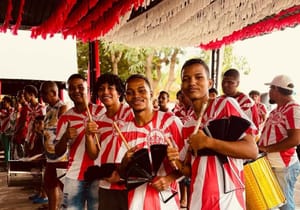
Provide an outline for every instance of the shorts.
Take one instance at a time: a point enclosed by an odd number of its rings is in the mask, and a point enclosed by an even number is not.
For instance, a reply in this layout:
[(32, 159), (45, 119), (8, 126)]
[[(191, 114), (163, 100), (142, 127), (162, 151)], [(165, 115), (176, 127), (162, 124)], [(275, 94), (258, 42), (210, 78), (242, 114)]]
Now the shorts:
[(46, 165), (44, 176), (44, 185), (46, 189), (50, 189), (54, 188), (58, 186), (62, 189), (63, 189), (63, 185), (59, 178), (58, 179), (56, 169), (59, 168), (67, 168), (68, 162), (47, 162)]

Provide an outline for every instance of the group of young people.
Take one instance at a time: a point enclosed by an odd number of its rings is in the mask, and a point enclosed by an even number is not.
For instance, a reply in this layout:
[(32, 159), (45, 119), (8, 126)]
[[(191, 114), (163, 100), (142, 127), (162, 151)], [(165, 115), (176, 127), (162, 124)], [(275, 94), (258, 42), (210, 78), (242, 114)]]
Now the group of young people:
[[(299, 144), (300, 134), (300, 106), (292, 99), (293, 83), (286, 75), (276, 76), (270, 84), (270, 102), (277, 104), (277, 108), (270, 113), (260, 134), (259, 119), (257, 107), (251, 98), (238, 90), (239, 82), (239, 72), (233, 68), (224, 73), (222, 79), (222, 89), (224, 94), (216, 97), (209, 97), (209, 89), (213, 87), (213, 82), (209, 77), (209, 67), (203, 60), (197, 58), (186, 61), (181, 70), (181, 88), (176, 97), (182, 99), (181, 104), (170, 110), (162, 106), (169, 96), (167, 92), (162, 91), (157, 102), (163, 108), (153, 107), (153, 94), (151, 84), (145, 76), (138, 74), (130, 75), (124, 84), (118, 76), (109, 73), (101, 75), (96, 82), (94, 90), (101, 104), (88, 103), (88, 90), (85, 78), (78, 74), (71, 75), (67, 82), (69, 96), (75, 105), (66, 111), (59, 98), (50, 101), (53, 92), (50, 84), (42, 88), (43, 99), (48, 105), (45, 121), (45, 142), (47, 158), (45, 181), (48, 174), (56, 175), (56, 168), (68, 164), (63, 189), (63, 201), (58, 205), (59, 179), (47, 183), (56, 183), (47, 188), (53, 198), (49, 207), (66, 209), (135, 210), (173, 210), (180, 209), (180, 196), (178, 184), (184, 177), (189, 179), (188, 208), (192, 210), (207, 209), (246, 209), (244, 177), (243, 173), (245, 160), (255, 160), (260, 152), (265, 152), (279, 180), (288, 202), (280, 209), (294, 209), (293, 193), (296, 179), (300, 172), (300, 165), (294, 148)], [(210, 125), (219, 120), (228, 119), (233, 116), (248, 121), (247, 126), (236, 139), (217, 137), (206, 130)], [(98, 179), (87, 180), (86, 175), (95, 166), (108, 166), (112, 168), (111, 172)], [(140, 174), (144, 179), (143, 183), (129, 185), (129, 175), (138, 180)], [(162, 145), (160, 154), (153, 152), (157, 145)], [(139, 161), (139, 156), (143, 156), (146, 149), (146, 161)], [(153, 164), (157, 159), (161, 159), (158, 166)], [(149, 174), (145, 168), (151, 170)]]

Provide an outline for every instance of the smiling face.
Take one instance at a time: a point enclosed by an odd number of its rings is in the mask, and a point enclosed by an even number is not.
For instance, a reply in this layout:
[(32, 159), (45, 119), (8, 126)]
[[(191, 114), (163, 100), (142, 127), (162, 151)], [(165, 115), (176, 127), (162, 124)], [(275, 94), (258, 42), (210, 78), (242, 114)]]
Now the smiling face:
[(127, 82), (126, 86), (125, 97), (126, 100), (130, 107), (132, 108), (134, 112), (141, 112), (152, 109), (152, 99), (151, 101), (152, 96), (152, 92), (150, 89), (149, 85), (143, 79), (139, 78), (134, 78)]
[(191, 101), (207, 98), (208, 94), (208, 90), (211, 86), (212, 85), (212, 81), (208, 78), (208, 73), (204, 67), (203, 65), (199, 64), (196, 63), (186, 67), (182, 70), (182, 81), (181, 90), (183, 91), (184, 95), (188, 97)]
[(74, 103), (75, 104), (83, 104), (84, 102), (84, 98), (83, 98), (87, 93), (87, 84), (83, 79), (77, 78), (72, 78), (68, 83), (68, 92), (69, 96)]
[(107, 83), (103, 83), (105, 84), (101, 84), (98, 89), (98, 96), (101, 102), (107, 107), (111, 106), (117, 103), (119, 103), (120, 94), (118, 92), (115, 85), (110, 85)]

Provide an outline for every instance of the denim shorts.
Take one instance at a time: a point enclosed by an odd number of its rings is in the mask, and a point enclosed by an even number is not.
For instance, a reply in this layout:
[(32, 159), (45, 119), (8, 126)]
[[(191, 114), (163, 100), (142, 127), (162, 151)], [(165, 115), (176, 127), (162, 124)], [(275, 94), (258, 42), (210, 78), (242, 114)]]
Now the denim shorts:
[(295, 163), (287, 168), (272, 168), (285, 195), (286, 199), (286, 204), (281, 207), (280, 206), (280, 210), (294, 210), (295, 208), (294, 195), (294, 190), (298, 175), (300, 174), (300, 163), (298, 162)]
[(63, 199), (62, 208), (60, 209), (77, 210), (81, 210), (85, 209), (85, 205), (87, 208), (87, 210), (97, 210), (98, 208), (98, 188), (99, 182), (97, 181), (90, 183), (83, 181), (76, 180), (66, 177), (64, 181)]

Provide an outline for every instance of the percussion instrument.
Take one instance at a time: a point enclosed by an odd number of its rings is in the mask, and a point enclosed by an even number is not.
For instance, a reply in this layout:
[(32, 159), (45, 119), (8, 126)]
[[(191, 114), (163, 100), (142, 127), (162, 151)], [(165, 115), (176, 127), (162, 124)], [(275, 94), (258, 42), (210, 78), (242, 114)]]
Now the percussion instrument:
[(36, 159), (31, 161), (13, 160), (9, 160), (8, 163), (7, 184), (9, 187), (12, 186), (22, 186), (31, 185), (31, 186), (35, 184), (40, 185), (38, 184), (42, 183), (44, 172), (45, 163), (45, 159), (41, 158), (42, 159)]
[(265, 154), (261, 153), (256, 160), (248, 162), (244, 165), (245, 184), (246, 198), (246, 204), (247, 210), (263, 210), (276, 208), (281, 206), (285, 204), (286, 200), (281, 188), (276, 177), (271, 168), (271, 166)]

